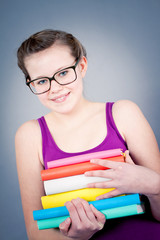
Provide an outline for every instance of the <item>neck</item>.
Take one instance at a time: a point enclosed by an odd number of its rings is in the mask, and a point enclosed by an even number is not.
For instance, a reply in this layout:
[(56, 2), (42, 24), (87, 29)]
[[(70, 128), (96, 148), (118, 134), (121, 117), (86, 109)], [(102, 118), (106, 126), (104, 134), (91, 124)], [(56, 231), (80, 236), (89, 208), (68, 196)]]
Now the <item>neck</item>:
[(60, 113), (52, 112), (50, 113), (51, 115), (56, 121), (57, 122), (64, 125), (74, 125), (80, 121), (81, 121), (86, 117), (89, 112), (90, 106), (94, 103), (84, 98), (82, 98), (74, 107), (71, 112), (65, 113)]

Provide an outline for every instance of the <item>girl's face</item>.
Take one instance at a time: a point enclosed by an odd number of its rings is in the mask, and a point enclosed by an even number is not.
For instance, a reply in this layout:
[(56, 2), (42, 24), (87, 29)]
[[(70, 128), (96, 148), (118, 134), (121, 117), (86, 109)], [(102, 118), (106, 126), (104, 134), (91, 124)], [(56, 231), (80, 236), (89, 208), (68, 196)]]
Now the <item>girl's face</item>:
[[(83, 99), (83, 94), (82, 96), (83, 88), (82, 80), (85, 75), (87, 68), (87, 61), (84, 56), (79, 62), (75, 69), (77, 74), (77, 78), (74, 82), (67, 85), (59, 85), (56, 81), (52, 80), (51, 83), (51, 89), (47, 92), (37, 96), (42, 104), (53, 111), (59, 113), (68, 113), (72, 111)], [(43, 77), (51, 77), (58, 71), (67, 67), (73, 66), (76, 62), (76, 60), (71, 54), (70, 48), (67, 46), (55, 44), (47, 49), (37, 53), (31, 55), (27, 57), (24, 62), (27, 70), (30, 76), (31, 80)]]

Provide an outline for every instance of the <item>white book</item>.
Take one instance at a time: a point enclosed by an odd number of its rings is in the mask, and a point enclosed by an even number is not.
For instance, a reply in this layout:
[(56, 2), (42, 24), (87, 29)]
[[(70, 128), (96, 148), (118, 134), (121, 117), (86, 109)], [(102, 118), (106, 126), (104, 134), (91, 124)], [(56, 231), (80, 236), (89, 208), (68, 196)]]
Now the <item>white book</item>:
[(87, 188), (87, 184), (91, 183), (102, 182), (110, 180), (110, 179), (105, 178), (101, 177), (92, 177), (86, 176), (83, 174), (79, 175), (78, 175), (61, 178), (44, 181), (44, 187), (46, 194), (46, 195), (50, 195), (59, 193), (71, 191), (80, 189)]

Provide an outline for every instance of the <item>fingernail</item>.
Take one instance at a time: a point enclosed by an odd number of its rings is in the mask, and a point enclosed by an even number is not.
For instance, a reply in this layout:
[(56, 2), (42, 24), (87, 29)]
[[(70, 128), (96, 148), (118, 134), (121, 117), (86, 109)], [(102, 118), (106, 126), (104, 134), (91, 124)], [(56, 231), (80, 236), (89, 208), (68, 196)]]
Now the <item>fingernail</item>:
[(65, 202), (64, 206), (65, 205), (66, 206), (67, 205), (71, 205), (71, 203), (72, 202), (69, 201)]
[(64, 223), (61, 223), (59, 226), (59, 228), (62, 228), (60, 229), (64, 228)]
[(118, 166), (119, 169), (122, 169), (122, 166)]
[(90, 204), (91, 207), (96, 208), (92, 205), (94, 204)]
[(66, 224), (70, 223), (70, 218), (67, 218), (65, 221), (65, 223), (68, 223)]
[(96, 197), (96, 200), (101, 200), (103, 198), (99, 197)]
[(98, 222), (98, 224), (100, 228), (100, 230), (104, 227), (104, 226), (105, 225), (100, 222)]
[(93, 185), (91, 184), (87, 184), (87, 188), (93, 188)]

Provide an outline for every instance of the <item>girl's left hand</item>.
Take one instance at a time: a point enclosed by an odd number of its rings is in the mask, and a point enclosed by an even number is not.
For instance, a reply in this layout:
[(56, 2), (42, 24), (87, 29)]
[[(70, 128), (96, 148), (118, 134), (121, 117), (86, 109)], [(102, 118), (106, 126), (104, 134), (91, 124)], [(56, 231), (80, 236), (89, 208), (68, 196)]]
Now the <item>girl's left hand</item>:
[(124, 162), (117, 162), (106, 160), (97, 159), (91, 160), (92, 163), (101, 165), (111, 169), (103, 170), (89, 171), (84, 174), (87, 176), (105, 177), (111, 179), (111, 180), (105, 182), (93, 183), (88, 184), (87, 187), (92, 188), (115, 188), (114, 190), (107, 193), (96, 198), (97, 200), (100, 199), (112, 197), (126, 193), (139, 193), (147, 195), (155, 195), (159, 193), (159, 187), (157, 183), (158, 181), (159, 183), (159, 174), (148, 168), (142, 166), (136, 165), (134, 163), (129, 155), (128, 149), (125, 153), (126, 157)]

